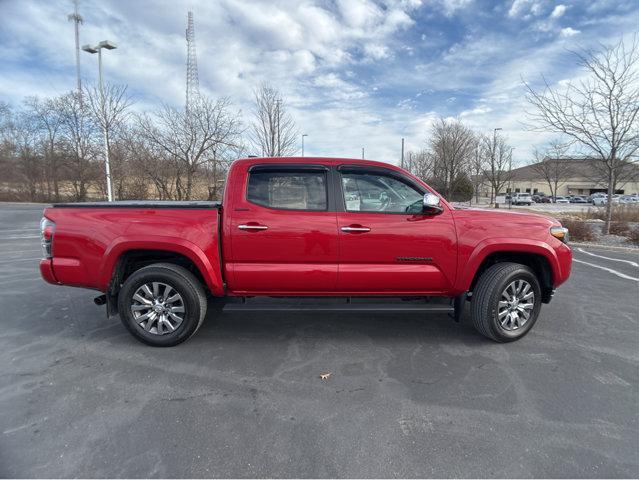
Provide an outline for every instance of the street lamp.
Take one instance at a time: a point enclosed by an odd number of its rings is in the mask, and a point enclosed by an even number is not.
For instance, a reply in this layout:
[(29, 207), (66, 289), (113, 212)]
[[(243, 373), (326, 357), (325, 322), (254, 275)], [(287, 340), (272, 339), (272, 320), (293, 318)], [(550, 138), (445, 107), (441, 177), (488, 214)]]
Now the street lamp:
[[(493, 133), (493, 143), (491, 155), (492, 159), (492, 168), (494, 169), (495, 165), (496, 143), (496, 132), (500, 130), (502, 130), (502, 128), (498, 127), (499, 128), (494, 128)], [(498, 208), (498, 204), (496, 200), (496, 196), (499, 195), (499, 192), (493, 192), (495, 196), (495, 208)], [(491, 191), (493, 190), (491, 187)]]
[(277, 132), (276, 130), (277, 136), (277, 149), (276, 156), (279, 157), (281, 156), (280, 132), (280, 109), (282, 100), (281, 99), (277, 99), (275, 100), (276, 104), (276, 117), (277, 125), (276, 123)]
[(307, 134), (302, 134), (302, 157), (304, 157), (304, 138), (308, 136)]
[(509, 157), (509, 168), (508, 181), (509, 185), (510, 195), (509, 209), (511, 209), (512, 203), (512, 194), (513, 196), (511, 180), (512, 182), (512, 158), (515, 147), (511, 147)]
[(496, 133), (497, 131), (501, 131), (503, 129), (500, 127), (496, 128), (494, 128), (493, 133), (493, 144), (496, 145)]
[(106, 40), (93, 47), (90, 45), (84, 45), (82, 48), (83, 51), (93, 54), (98, 53), (99, 86), (101, 101), (102, 125), (104, 137), (104, 147), (105, 165), (107, 185), (107, 196), (109, 202), (113, 201), (112, 186), (110, 170), (108, 144), (109, 146), (107, 122), (106, 119), (104, 91), (102, 73), (102, 49), (112, 50), (117, 48), (116, 44), (107, 40)]

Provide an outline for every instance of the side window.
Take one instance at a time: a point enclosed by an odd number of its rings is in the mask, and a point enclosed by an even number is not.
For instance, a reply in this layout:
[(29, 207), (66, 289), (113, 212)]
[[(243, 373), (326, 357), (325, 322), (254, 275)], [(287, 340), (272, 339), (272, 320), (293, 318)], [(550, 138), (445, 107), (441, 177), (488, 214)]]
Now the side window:
[(393, 177), (374, 173), (343, 173), (341, 177), (346, 211), (357, 212), (416, 213), (422, 211), (423, 194), (408, 184)]
[(258, 171), (249, 173), (247, 200), (253, 203), (275, 209), (288, 209), (321, 211), (327, 209), (326, 173), (318, 171)]

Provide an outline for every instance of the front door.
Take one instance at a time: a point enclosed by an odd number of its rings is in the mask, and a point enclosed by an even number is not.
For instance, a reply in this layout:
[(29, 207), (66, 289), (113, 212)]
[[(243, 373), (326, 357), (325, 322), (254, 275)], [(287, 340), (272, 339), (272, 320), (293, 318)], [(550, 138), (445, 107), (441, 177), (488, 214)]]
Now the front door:
[(231, 292), (238, 294), (292, 294), (335, 291), (337, 279), (338, 246), (336, 214), (329, 206), (328, 191), (330, 172), (327, 167), (320, 165), (254, 165), (248, 173), (247, 183), (242, 190), (237, 192), (233, 210), (228, 212), (232, 217), (230, 229), (231, 248), (226, 259), (226, 268), (229, 272), (228, 287)]
[(427, 215), (422, 212), (423, 195), (426, 189), (401, 173), (389, 169), (341, 166), (338, 175), (339, 191), (343, 204), (338, 216), (340, 258), (339, 262), (338, 291), (365, 294), (434, 294), (448, 290), (455, 282), (457, 255), (455, 229), (451, 213), (446, 206), (440, 215)]

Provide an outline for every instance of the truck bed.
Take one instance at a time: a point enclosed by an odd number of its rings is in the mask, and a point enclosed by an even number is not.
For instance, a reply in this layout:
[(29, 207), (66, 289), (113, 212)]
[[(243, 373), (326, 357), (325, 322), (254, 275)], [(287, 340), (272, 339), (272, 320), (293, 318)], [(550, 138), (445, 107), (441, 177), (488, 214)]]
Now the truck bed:
[(184, 257), (200, 271), (209, 289), (218, 294), (223, 294), (222, 287), (219, 232), (220, 204), (216, 202), (144, 201), (119, 201), (114, 202), (65, 203), (45, 209), (44, 216), (55, 223), (52, 258), (43, 260), (41, 267), (44, 276), (57, 283), (95, 289), (106, 292), (117, 264), (124, 254), (141, 254), (145, 251), (167, 252)]

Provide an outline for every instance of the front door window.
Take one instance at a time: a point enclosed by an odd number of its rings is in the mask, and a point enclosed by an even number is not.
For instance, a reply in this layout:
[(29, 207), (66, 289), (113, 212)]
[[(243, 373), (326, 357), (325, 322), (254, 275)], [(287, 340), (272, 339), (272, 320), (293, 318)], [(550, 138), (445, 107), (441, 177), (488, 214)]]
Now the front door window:
[(346, 211), (351, 212), (411, 213), (415, 213), (422, 210), (423, 197), (422, 193), (406, 183), (393, 177), (372, 173), (343, 173), (342, 178), (342, 187)]

